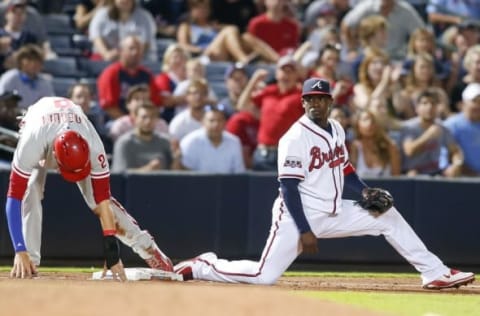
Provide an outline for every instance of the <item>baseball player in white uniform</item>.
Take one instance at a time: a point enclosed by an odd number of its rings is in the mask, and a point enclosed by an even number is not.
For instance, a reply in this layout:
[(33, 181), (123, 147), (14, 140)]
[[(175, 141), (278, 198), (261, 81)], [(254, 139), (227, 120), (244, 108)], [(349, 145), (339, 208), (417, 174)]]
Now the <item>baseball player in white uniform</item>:
[(40, 263), (42, 208), (42, 201), (47, 169), (57, 168), (64, 179), (70, 182), (76, 182), (87, 204), (99, 218), (103, 230), (106, 265), (119, 279), (126, 280), (122, 263), (119, 257), (119, 247), (117, 238), (130, 247), (153, 268), (172, 272), (173, 267), (170, 260), (159, 248), (150, 234), (146, 231), (140, 229), (136, 222), (127, 212), (120, 203), (110, 195), (109, 167), (106, 154), (102, 143), (92, 124), (84, 114), (81, 108), (68, 99), (56, 97), (45, 97), (30, 107), (21, 122), (20, 138), (13, 159), (6, 208), (7, 217), (10, 234), (15, 251), (14, 266), (11, 273), (12, 277), (29, 277), (36, 272), (36, 268)]
[(393, 207), (380, 216), (363, 209), (351, 200), (342, 200), (343, 185), (346, 184), (360, 194), (367, 186), (357, 175), (348, 158), (344, 131), (338, 122), (328, 118), (332, 100), (329, 82), (319, 78), (310, 78), (303, 83), (302, 99), (305, 115), (292, 125), (279, 142), (278, 157), (278, 176), (280, 184), (280, 193), (273, 206), (270, 233), (259, 261), (229, 261), (219, 258), (213, 253), (206, 253), (192, 259), (181, 262), (174, 267), (175, 272), (183, 274), (184, 280), (195, 279), (237, 283), (272, 284), (283, 274), (300, 253), (318, 253), (317, 239), (367, 235), (384, 235), (387, 241), (409, 262), (421, 273), (423, 288), (434, 289), (457, 287), (474, 281), (474, 274), (451, 269), (444, 265), (440, 259), (430, 252), (397, 210)]

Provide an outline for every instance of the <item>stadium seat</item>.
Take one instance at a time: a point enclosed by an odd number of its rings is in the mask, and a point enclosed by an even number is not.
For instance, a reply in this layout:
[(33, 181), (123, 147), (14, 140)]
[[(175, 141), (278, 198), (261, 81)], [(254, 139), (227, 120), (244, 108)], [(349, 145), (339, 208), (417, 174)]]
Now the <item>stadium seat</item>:
[(62, 12), (68, 15), (73, 16), (76, 10), (76, 6), (82, 2), (81, 0), (64, 0), (63, 3)]
[(82, 58), (78, 60), (78, 65), (80, 70), (84, 72), (85, 76), (90, 77), (95, 77), (99, 76), (102, 71), (111, 63), (107, 61), (96, 61), (84, 58)]
[(168, 46), (175, 42), (175, 41), (171, 39), (167, 39), (161, 38), (160, 39), (156, 39), (157, 55), (159, 60), (162, 61), (164, 53)]
[(159, 74), (160, 73), (162, 69), (162, 65), (161, 62), (155, 61), (145, 61), (144, 63), (143, 61), (143, 66), (147, 68), (155, 75)]
[(47, 14), (43, 16), (43, 21), (48, 34), (73, 34), (77, 32), (75, 28), (73, 27), (70, 15), (64, 14)]
[(50, 34), (49, 36), (48, 34), (48, 39), (52, 48), (52, 50), (56, 52), (58, 54), (56, 55), (65, 56), (80, 56), (81, 54), (81, 50), (77, 48), (74, 47), (71, 36), (70, 35), (60, 34)]
[(223, 82), (209, 82), (209, 85), (213, 90), (217, 96), (217, 97), (219, 101), (224, 98), (228, 96), (228, 91), (225, 82), (221, 81)]
[(71, 57), (65, 57), (63, 56), (56, 59), (46, 60), (43, 67), (43, 72), (51, 74), (54, 77), (69, 77), (76, 78), (83, 76), (83, 73), (77, 67), (77, 63), (75, 58)]
[(77, 78), (59, 78), (53, 77), (52, 79), (52, 83), (54, 91), (57, 96), (66, 97), (69, 89), (71, 86), (77, 82)]
[(226, 62), (212, 62), (206, 65), (206, 77), (209, 82), (215, 82), (224, 81), (224, 78), (225, 72), (230, 63)]

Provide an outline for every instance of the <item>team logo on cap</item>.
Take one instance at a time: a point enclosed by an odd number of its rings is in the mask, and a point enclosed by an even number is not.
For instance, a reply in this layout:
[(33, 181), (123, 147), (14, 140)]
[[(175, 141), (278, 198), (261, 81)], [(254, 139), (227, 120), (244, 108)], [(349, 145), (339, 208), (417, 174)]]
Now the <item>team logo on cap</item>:
[(319, 80), (311, 86), (311, 89), (315, 89), (316, 88), (320, 90), (324, 90), (325, 88), (323, 86), (323, 81), (321, 80)]

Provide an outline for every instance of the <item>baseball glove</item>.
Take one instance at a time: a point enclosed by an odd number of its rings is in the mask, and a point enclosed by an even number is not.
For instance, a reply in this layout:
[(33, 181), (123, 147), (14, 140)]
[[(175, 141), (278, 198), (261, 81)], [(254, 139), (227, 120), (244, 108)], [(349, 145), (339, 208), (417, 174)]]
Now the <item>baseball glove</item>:
[(376, 215), (380, 215), (384, 213), (390, 209), (393, 205), (394, 201), (392, 195), (387, 191), (383, 189), (379, 188), (367, 188), (362, 191), (362, 198), (356, 201), (355, 204), (358, 205), (364, 209), (370, 211)]

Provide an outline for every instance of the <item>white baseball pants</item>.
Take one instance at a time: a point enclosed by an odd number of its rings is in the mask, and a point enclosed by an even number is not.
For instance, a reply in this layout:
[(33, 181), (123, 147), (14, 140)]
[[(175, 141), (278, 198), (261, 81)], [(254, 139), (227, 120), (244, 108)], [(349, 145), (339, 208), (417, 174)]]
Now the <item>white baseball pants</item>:
[[(376, 218), (358, 206), (354, 205), (354, 201), (348, 200), (343, 200), (343, 208), (341, 213), (334, 217), (326, 213), (307, 214), (307, 218), (312, 229), (317, 238), (335, 238), (368, 235), (378, 236), (382, 234), (397, 252), (401, 255), (421, 273), (422, 283), (425, 284), (436, 279), (444, 274), (448, 274), (449, 270), (438, 257), (431, 253), (396, 209), (392, 208), (384, 214)], [(275, 200), (272, 211), (272, 222), (268, 239), (259, 261), (240, 260), (232, 261), (217, 258), (213, 255), (200, 256), (193, 264), (192, 269), (194, 279), (236, 283), (271, 284), (275, 283), (302, 251), (299, 232), (281, 197)]]

